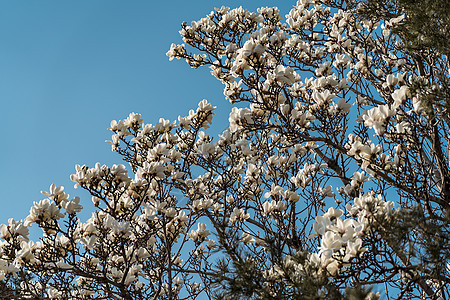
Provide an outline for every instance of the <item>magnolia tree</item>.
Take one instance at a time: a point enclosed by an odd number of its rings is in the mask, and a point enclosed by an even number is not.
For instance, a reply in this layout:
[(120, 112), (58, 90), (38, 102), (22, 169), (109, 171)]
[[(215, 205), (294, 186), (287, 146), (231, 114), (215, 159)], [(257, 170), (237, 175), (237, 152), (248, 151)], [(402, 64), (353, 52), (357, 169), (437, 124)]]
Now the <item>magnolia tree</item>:
[[(127, 165), (77, 166), (70, 180), (90, 193), (96, 209), (85, 223), (78, 218), (83, 202), (77, 197), (71, 199), (62, 187), (51, 186), (44, 200), (35, 203), (24, 221), (9, 220), (9, 224), (1, 226), (0, 263), (0, 288), (5, 298), (104, 299), (181, 299), (208, 298), (229, 299), (256, 298), (265, 299), (346, 298), (361, 299), (395, 298), (446, 299), (450, 298), (449, 239), (450, 183), (449, 158), (449, 117), (440, 95), (448, 89), (443, 83), (449, 79), (449, 63), (445, 55), (432, 48), (415, 52), (407, 49), (393, 30), (408, 21), (408, 15), (396, 10), (389, 19), (362, 19), (358, 1), (342, 0), (326, 1), (300, 0), (283, 19), (277, 8), (260, 8), (257, 12), (221, 7), (197, 22), (182, 25), (181, 36), (185, 44), (171, 45), (168, 59), (185, 59), (192, 68), (208, 66), (215, 77), (223, 83), (225, 96), (235, 106), (230, 113), (228, 128), (215, 139), (206, 132), (212, 123), (215, 107), (205, 100), (187, 115), (175, 121), (161, 119), (155, 125), (144, 123), (139, 114), (132, 113), (124, 120), (111, 122), (112, 150), (120, 154)], [(42, 228), (42, 235), (36, 242), (29, 239), (29, 225)]]

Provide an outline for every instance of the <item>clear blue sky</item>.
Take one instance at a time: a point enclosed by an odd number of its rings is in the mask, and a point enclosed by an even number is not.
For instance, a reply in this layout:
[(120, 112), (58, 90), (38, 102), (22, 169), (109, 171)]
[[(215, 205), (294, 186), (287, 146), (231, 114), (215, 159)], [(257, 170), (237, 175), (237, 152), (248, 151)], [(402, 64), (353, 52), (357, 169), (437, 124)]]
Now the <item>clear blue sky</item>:
[(179, 115), (184, 115), (200, 101), (205, 98), (218, 107), (216, 125), (222, 130), (226, 125), (230, 107), (224, 99), (222, 85), (209, 74), (209, 70), (192, 70), (186, 63), (179, 61), (169, 62), (165, 54), (172, 42), (181, 43), (178, 31), (182, 22), (197, 20), (209, 13), (215, 7), (226, 6), (235, 7), (242, 6), (252, 11), (261, 6), (279, 6), (284, 16), (296, 1), (234, 1), (198, 0), (194, 1), (104, 0), (82, 0), (72, 1), (48, 0), (44, 1), (0, 1), (0, 96), (2, 125), (0, 129), (0, 199), (2, 206), (0, 210), (0, 223), (6, 223), (8, 218), (23, 219), (27, 216), (32, 202), (44, 199), (39, 190), (48, 190), (49, 184), (63, 185), (71, 196), (81, 196), (84, 203), (90, 203), (92, 199), (80, 190), (74, 190), (69, 177), (74, 171), (74, 164), (86, 164), (92, 166), (97, 162), (109, 164), (121, 163), (120, 156), (112, 152), (105, 140), (110, 139), (111, 133), (107, 130), (111, 120), (126, 118), (130, 112), (141, 113), (145, 122), (154, 124), (161, 117), (173, 120)]

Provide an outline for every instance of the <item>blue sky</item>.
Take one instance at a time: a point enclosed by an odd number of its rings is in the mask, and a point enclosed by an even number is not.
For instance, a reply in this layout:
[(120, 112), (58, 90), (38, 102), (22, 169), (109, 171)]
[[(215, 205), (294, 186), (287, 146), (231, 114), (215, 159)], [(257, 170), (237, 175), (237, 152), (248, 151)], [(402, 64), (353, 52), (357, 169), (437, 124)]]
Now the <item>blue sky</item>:
[(71, 196), (82, 196), (82, 203), (91, 203), (90, 197), (80, 190), (74, 190), (69, 177), (74, 171), (75, 164), (86, 164), (92, 166), (97, 162), (110, 165), (121, 163), (120, 156), (112, 152), (105, 142), (111, 135), (107, 129), (111, 120), (126, 118), (130, 112), (141, 113), (145, 122), (154, 124), (161, 117), (173, 120), (179, 115), (184, 115), (202, 99), (207, 99), (218, 107), (215, 123), (219, 132), (226, 127), (230, 105), (224, 100), (222, 84), (210, 75), (208, 69), (192, 70), (186, 63), (179, 61), (170, 62), (165, 55), (171, 43), (181, 43), (178, 31), (183, 21), (197, 20), (209, 13), (214, 7), (226, 6), (235, 7), (241, 6), (253, 11), (262, 6), (279, 6), (284, 16), (296, 1), (232, 1), (198, 0), (194, 1), (92, 0), (63, 1), (49, 0), (45, 1), (0, 1), (0, 111), (3, 123), (0, 127), (0, 199), (2, 206), (0, 213), (0, 223), (6, 223), (8, 218), (25, 219), (32, 204), (44, 198), (39, 191), (48, 189), (50, 184), (63, 185)]

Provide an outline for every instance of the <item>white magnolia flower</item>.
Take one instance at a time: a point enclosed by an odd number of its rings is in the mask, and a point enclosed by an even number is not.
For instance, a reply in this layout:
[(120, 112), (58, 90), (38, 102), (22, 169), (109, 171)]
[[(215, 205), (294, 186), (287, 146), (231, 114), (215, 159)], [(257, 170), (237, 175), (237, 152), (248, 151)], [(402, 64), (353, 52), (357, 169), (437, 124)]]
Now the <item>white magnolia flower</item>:
[(289, 67), (286, 67), (282, 65), (278, 65), (273, 72), (273, 76), (271, 73), (269, 77), (272, 76), (276, 81), (290, 85), (292, 85), (296, 80), (297, 75), (293, 69)]
[(328, 105), (330, 102), (335, 96), (336, 95), (332, 93), (328, 90), (326, 90), (322, 92), (314, 92), (312, 96), (315, 102), (320, 106), (324, 105)]
[(395, 90), (391, 95), (394, 100), (394, 105), (397, 106), (398, 106), (404, 103), (404, 102), (410, 95), (409, 88), (405, 85), (399, 89)]
[(250, 110), (246, 108), (239, 108), (233, 107), (232, 112), (231, 112), (229, 117), (230, 127), (229, 127), (231, 132), (235, 132), (236, 131), (247, 124), (254, 124), (252, 114)]
[(30, 213), (25, 220), (25, 225), (28, 226), (35, 222), (47, 222), (51, 220), (58, 220), (64, 216), (60, 211), (58, 207), (49, 199), (45, 199), (38, 202), (34, 202), (34, 206), (30, 209)]
[(230, 221), (231, 223), (235, 223), (235, 222), (239, 221), (243, 222), (244, 221), (250, 217), (250, 215), (249, 213), (245, 213), (244, 209), (234, 208), (234, 209), (230, 216)]
[(321, 197), (334, 197), (335, 195), (335, 194), (331, 185), (329, 185), (325, 187), (324, 188), (320, 187), (317, 188), (317, 192), (323, 196)]
[(59, 204), (59, 203), (63, 203), (67, 201), (69, 197), (69, 195), (64, 192), (64, 187), (62, 186), (56, 187), (55, 183), (50, 186), (50, 192), (45, 191), (41, 191), (42, 194), (48, 196), (49, 199), (54, 201)]
[(210, 230), (206, 230), (206, 224), (200, 223), (198, 223), (198, 228), (196, 231), (192, 231), (188, 234), (189, 236), (194, 242), (201, 241), (205, 240), (210, 234)]
[(249, 233), (245, 232), (242, 233), (241, 241), (246, 244), (251, 244), (255, 242), (255, 240)]
[(84, 207), (79, 204), (80, 203), (80, 199), (79, 197), (75, 197), (75, 198), (66, 203), (63, 207), (65, 208), (67, 213), (70, 214), (72, 214), (80, 212), (83, 208)]
[(339, 99), (337, 104), (334, 104), (335, 109), (341, 112), (345, 113), (350, 112), (351, 104), (350, 104), (345, 101), (346, 100), (342, 98), (340, 99)]
[(19, 241), (24, 241), (28, 242), (29, 238), (29, 230), (25, 224), (21, 221), (16, 221), (12, 218), (11, 218), (9, 219), (8, 220), (8, 225), (4, 224), (0, 225), (0, 238), (6, 241), (7, 241), (13, 237), (19, 238)]

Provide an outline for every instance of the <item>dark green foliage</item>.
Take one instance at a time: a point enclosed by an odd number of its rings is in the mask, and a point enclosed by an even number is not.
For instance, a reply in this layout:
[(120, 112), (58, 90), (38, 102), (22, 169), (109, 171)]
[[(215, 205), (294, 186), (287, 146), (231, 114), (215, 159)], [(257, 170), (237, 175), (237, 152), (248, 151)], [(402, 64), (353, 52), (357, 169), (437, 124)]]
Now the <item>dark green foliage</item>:
[(416, 282), (423, 280), (437, 280), (441, 281), (446, 278), (447, 268), (446, 263), (450, 258), (450, 216), (448, 215), (443, 217), (431, 216), (419, 206), (411, 208), (404, 208), (400, 210), (395, 219), (388, 222), (384, 222), (384, 229), (380, 229), (380, 233), (389, 244), (395, 245), (404, 252), (406, 261), (411, 262), (414, 267), (404, 269), (405, 272), (414, 277)]
[[(311, 267), (303, 272), (296, 272), (295, 267), (291, 266), (286, 266), (283, 262), (283, 254), (278, 251), (277, 247), (273, 241), (268, 241), (268, 252), (271, 253), (272, 263), (278, 267), (284, 275), (272, 280), (267, 278), (262, 271), (262, 265), (258, 262), (258, 258), (249, 253), (243, 251), (238, 247), (225, 247), (228, 253), (233, 252), (230, 256), (235, 258), (234, 260), (220, 259), (216, 264), (216, 276), (210, 278), (216, 287), (213, 299), (220, 300), (255, 299), (296, 299), (301, 300), (305, 299), (316, 300), (326, 299), (335, 300), (344, 300), (371, 299), (366, 297), (370, 294), (371, 290), (359, 285), (345, 289), (345, 293), (329, 280), (328, 276), (317, 276), (317, 270)], [(305, 262), (308, 256), (307, 252), (299, 252), (291, 257), (296, 264), (306, 266)]]
[(405, 23), (397, 27), (397, 32), (410, 50), (418, 51), (432, 49), (446, 55), (450, 54), (450, 1), (446, 0), (366, 0), (361, 11), (365, 17), (377, 19), (388, 19), (399, 16), (404, 13), (406, 16)]
[[(442, 120), (449, 124), (450, 118), (450, 79), (448, 75), (450, 64), (449, 60), (450, 50), (450, 0), (364, 0), (359, 11), (361, 17), (374, 20), (388, 20), (405, 14), (404, 20), (393, 28), (393, 32), (400, 37), (412, 61), (414, 62), (418, 77), (413, 80), (411, 89), (413, 96), (419, 98), (430, 121), (433, 125), (437, 120)], [(445, 194), (450, 201), (450, 189)]]
[[(23, 299), (24, 299), (24, 297), (19, 295), (20, 293), (20, 287), (22, 282), (28, 282), (34, 279), (35, 277), (34, 275), (29, 273), (23, 272), (18, 272), (20, 273), (16, 276), (8, 275), (9, 279), (9, 284), (8, 281), (0, 281), (0, 300)], [(37, 298), (32, 298), (35, 299), (39, 299)]]

